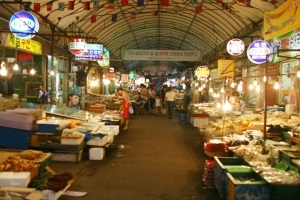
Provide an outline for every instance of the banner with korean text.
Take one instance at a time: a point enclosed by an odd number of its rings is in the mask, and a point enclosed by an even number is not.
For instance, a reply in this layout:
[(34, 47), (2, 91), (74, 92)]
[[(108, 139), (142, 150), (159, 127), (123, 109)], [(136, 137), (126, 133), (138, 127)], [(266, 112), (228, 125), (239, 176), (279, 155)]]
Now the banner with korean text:
[(200, 60), (202, 55), (200, 51), (191, 51), (171, 50), (146, 50), (134, 49), (130, 49), (126, 51), (125, 51), (123, 56), (123, 60), (145, 60), (166, 61), (198, 61)]
[(1, 33), (0, 44), (5, 46), (8, 47), (13, 47), (19, 49), (28, 51), (35, 54), (42, 54), (42, 44), (39, 42), (32, 39), (22, 39), (18, 37), (11, 33)]
[(264, 13), (264, 20), (263, 24), (264, 28), (263, 32), (264, 38), (265, 41), (281, 36), (287, 33), (297, 29), (300, 28), (300, 10), (299, 6), (300, 4), (300, 0), (288, 0), (276, 9), (272, 11)]

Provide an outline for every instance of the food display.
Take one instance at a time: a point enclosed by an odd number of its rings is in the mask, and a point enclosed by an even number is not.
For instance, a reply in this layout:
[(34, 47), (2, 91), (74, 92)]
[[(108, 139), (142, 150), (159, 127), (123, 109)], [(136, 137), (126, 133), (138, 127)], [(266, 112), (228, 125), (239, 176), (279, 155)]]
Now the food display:
[(0, 164), (0, 172), (6, 171), (19, 172), (30, 171), (35, 168), (38, 167), (38, 162), (47, 156), (49, 155), (40, 151), (30, 150), (25, 150), (16, 155), (10, 156), (4, 161)]
[(72, 174), (67, 172), (60, 174), (53, 174), (49, 172), (46, 172), (42, 174), (37, 178), (33, 181), (32, 187), (33, 187), (39, 190), (52, 190), (55, 192), (61, 191), (61, 190), (65, 189), (72, 179), (73, 179), (73, 175)]

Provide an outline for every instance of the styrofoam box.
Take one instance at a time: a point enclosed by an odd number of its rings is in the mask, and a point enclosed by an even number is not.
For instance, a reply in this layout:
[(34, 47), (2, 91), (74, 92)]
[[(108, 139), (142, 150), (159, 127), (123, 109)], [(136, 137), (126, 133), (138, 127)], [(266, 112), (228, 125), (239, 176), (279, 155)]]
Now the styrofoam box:
[(103, 137), (96, 137), (91, 139), (87, 141), (87, 145), (98, 146), (103, 146), (107, 144), (109, 140), (109, 139), (108, 135), (103, 135)]
[(78, 154), (78, 155), (75, 153), (64, 153), (62, 152), (58, 153), (54, 152), (52, 155), (52, 161), (66, 161), (73, 162), (80, 161), (82, 158), (82, 154), (83, 150), (81, 150)]
[(82, 143), (85, 137), (86, 136), (82, 133), (78, 132), (74, 132), (74, 130), (73, 129), (69, 129), (65, 128), (63, 131), (61, 138), (61, 144), (76, 145), (78, 145)]
[(89, 159), (92, 160), (102, 160), (104, 158), (105, 154), (105, 149), (103, 148), (90, 148), (89, 151)]
[(14, 187), (27, 187), (30, 181), (30, 172), (0, 172), (0, 186), (3, 187), (13, 186)]

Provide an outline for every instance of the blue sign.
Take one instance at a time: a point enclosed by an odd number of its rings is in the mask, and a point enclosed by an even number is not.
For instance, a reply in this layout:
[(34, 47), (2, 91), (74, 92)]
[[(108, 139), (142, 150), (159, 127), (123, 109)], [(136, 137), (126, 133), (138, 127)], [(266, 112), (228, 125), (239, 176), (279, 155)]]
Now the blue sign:
[(102, 59), (103, 53), (103, 45), (99, 44), (87, 44), (85, 51), (81, 54), (76, 55), (76, 59), (79, 60), (97, 60)]
[(266, 62), (270, 56), (271, 52), (271, 48), (269, 44), (263, 40), (257, 40), (255, 41), (249, 45), (247, 52), (248, 59), (252, 62), (256, 64), (261, 64)]
[(39, 29), (39, 23), (35, 16), (30, 13), (31, 12), (24, 11), (20, 11), (16, 13), (11, 17), (9, 24), (10, 31), (17, 37), (23, 39), (29, 39), (33, 38), (38, 31)]

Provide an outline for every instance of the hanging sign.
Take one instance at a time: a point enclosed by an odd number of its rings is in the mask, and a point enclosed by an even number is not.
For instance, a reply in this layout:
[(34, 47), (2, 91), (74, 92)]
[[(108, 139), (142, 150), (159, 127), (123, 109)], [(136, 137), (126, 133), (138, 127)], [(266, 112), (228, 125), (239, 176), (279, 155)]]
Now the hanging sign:
[(75, 55), (82, 54), (86, 48), (86, 43), (84, 39), (80, 38), (74, 38), (70, 40), (69, 45), (69, 49), (71, 53)]
[(227, 43), (227, 51), (230, 55), (237, 56), (241, 55), (244, 51), (245, 46), (243, 41), (239, 39), (235, 38), (231, 40)]
[(271, 52), (271, 48), (269, 44), (263, 40), (257, 40), (255, 41), (249, 45), (247, 52), (247, 56), (250, 61), (256, 64), (261, 64), (266, 62), (270, 56)]
[(218, 76), (224, 77), (225, 76), (234, 76), (234, 60), (218, 60)]
[(205, 66), (200, 66), (195, 70), (195, 74), (198, 79), (205, 79), (209, 76), (210, 72), (208, 68)]
[(109, 62), (110, 56), (109, 50), (105, 47), (103, 48), (102, 59), (98, 60), (97, 61), (98, 64), (103, 67), (106, 67), (110, 65), (110, 60)]
[(103, 45), (101, 44), (92, 44), (86, 43), (86, 48), (83, 53), (79, 54), (75, 54), (76, 56), (75, 60), (93, 60), (102, 59)]
[(35, 35), (39, 30), (39, 23), (35, 16), (30, 13), (31, 12), (25, 11), (19, 11), (19, 12), (12, 14), (14, 15), (10, 18), (9, 27), (11, 32), (17, 37), (24, 39), (30, 39), (34, 37)]

